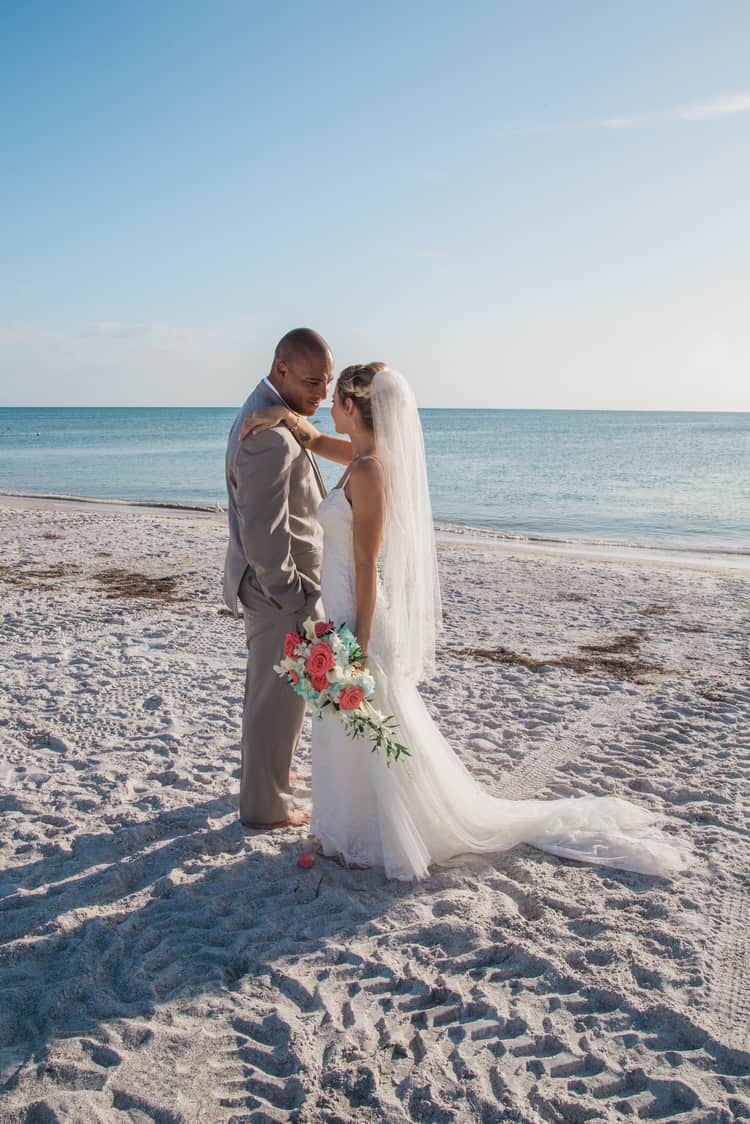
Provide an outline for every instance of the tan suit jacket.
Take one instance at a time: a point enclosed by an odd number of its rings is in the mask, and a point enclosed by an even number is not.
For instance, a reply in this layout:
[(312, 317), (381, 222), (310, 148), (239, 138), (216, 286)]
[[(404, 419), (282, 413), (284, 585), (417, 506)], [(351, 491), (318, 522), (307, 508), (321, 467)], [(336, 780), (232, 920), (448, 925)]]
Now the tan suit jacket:
[(286, 427), (271, 428), (241, 443), (239, 436), (244, 417), (254, 410), (279, 404), (279, 400), (262, 380), (239, 411), (229, 436), (226, 458), (226, 478), (228, 501), (229, 540), (225, 562), (223, 593), (225, 602), (234, 615), (238, 615), (238, 592), (244, 576), (267, 599), (269, 606), (304, 618), (319, 596), (322, 534), (317, 518), (317, 507), (326, 490), (313, 456), (299, 445)]

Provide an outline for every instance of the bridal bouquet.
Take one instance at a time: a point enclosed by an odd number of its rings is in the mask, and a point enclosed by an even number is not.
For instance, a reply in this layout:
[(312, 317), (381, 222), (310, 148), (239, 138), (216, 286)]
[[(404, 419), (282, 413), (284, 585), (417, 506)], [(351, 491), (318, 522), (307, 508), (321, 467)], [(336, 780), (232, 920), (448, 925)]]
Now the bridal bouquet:
[(341, 721), (348, 735), (353, 738), (367, 737), (372, 741), (372, 752), (384, 750), (387, 766), (410, 753), (405, 746), (395, 741), (394, 734), (397, 728), (391, 717), (383, 715), (371, 704), (375, 684), (372, 676), (361, 664), (363, 654), (355, 636), (346, 625), (335, 626), (331, 621), (314, 621), (308, 618), (304, 623), (302, 632), (290, 632), (286, 635), (282, 661), (273, 668), (280, 676), (285, 677), (297, 694), (303, 697), (315, 715), (319, 715), (327, 708), (330, 715)]

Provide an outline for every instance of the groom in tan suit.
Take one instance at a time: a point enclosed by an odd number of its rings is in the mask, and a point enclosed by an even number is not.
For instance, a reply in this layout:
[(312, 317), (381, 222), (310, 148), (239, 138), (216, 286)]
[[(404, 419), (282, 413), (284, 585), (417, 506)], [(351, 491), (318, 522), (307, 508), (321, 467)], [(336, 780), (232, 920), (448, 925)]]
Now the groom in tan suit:
[(252, 411), (283, 402), (301, 415), (312, 416), (327, 393), (333, 371), (332, 355), (323, 337), (304, 327), (287, 333), (277, 345), (271, 370), (252, 392), (237, 415), (229, 437), (226, 457), (229, 533), (224, 575), (224, 602), (237, 617), (239, 600), (244, 617), (248, 652), (242, 734), (242, 760), (239, 817), (247, 827), (301, 826), (309, 821), (307, 814), (294, 808), (289, 770), (303, 720), (304, 703), (272, 669), (281, 658), (285, 634), (309, 616), (319, 616), (321, 537), (316, 508), (326, 492), (314, 457), (297, 442), (285, 426), (269, 428), (240, 442), (242, 421)]

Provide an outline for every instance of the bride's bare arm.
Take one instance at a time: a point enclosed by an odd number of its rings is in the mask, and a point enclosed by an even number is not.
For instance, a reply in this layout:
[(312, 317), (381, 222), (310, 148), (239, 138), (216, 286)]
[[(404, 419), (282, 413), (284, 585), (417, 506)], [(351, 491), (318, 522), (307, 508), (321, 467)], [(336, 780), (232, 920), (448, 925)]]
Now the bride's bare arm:
[(348, 439), (334, 437), (321, 433), (309, 420), (284, 406), (280, 405), (267, 407), (253, 412), (245, 418), (240, 435), (242, 440), (265, 429), (282, 423), (287, 426), (300, 444), (326, 459), (345, 465), (351, 462), (351, 445)]
[(377, 580), (377, 561), (383, 537), (384, 513), (384, 485), (381, 467), (376, 459), (369, 459), (358, 462), (353, 468), (347, 486), (351, 501), (353, 521), (353, 546), (355, 570), (356, 602), (355, 633), (366, 656), (368, 650), (376, 602)]

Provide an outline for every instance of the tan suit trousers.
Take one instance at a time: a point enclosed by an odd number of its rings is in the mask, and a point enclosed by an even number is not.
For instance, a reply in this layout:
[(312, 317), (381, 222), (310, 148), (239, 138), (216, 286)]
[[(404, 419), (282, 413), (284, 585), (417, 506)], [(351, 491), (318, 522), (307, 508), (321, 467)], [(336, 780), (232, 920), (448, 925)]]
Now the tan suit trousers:
[(247, 827), (275, 823), (287, 819), (294, 806), (290, 782), (290, 765), (299, 739), (304, 713), (304, 700), (293, 691), (288, 683), (273, 671), (273, 666), (281, 661), (285, 634), (296, 628), (307, 615), (319, 615), (314, 604), (302, 614), (289, 614), (275, 607), (253, 584), (248, 571), (241, 582), (239, 596), (242, 603), (248, 651), (242, 730), (242, 752), (239, 818)]

